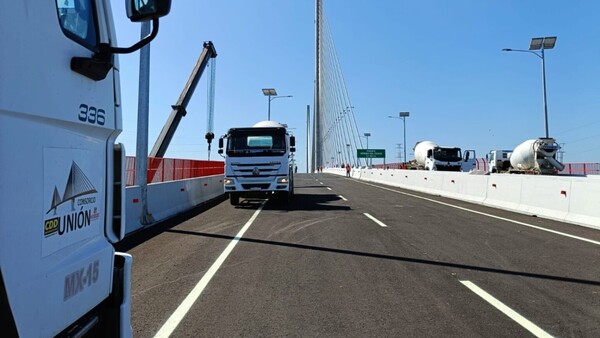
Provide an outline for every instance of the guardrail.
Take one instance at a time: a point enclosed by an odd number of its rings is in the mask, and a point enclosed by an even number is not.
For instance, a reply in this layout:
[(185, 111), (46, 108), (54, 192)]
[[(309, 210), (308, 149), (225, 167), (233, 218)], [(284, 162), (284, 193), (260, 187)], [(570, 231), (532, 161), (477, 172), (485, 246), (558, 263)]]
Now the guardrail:
[[(452, 198), (518, 212), (566, 222), (593, 228), (600, 229), (600, 203), (598, 197), (600, 193), (600, 176), (593, 175), (587, 176), (568, 176), (558, 175), (552, 176), (505, 174), (495, 174), (487, 175), (458, 172), (447, 172), (416, 170), (355, 169), (351, 170), (351, 177), (431, 194)], [(338, 168), (325, 168), (325, 172), (346, 176), (345, 170)]]

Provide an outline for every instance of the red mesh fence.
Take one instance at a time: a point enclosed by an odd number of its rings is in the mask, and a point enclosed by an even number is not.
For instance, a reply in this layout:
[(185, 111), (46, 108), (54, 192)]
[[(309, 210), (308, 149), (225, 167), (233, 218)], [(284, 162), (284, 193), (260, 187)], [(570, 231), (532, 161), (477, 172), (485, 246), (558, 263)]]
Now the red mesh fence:
[(600, 163), (565, 163), (565, 168), (558, 174), (569, 175), (600, 175)]
[[(208, 176), (224, 174), (224, 162), (220, 161), (187, 160), (181, 159), (159, 158), (148, 158), (148, 183), (154, 183)], [(136, 167), (136, 157), (126, 157), (126, 186), (136, 185), (135, 177)]]

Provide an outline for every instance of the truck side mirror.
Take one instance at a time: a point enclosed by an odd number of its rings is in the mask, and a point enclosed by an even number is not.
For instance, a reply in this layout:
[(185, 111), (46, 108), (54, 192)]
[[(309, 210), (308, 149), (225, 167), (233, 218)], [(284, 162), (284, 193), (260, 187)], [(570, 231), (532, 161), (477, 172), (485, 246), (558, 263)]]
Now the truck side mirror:
[(219, 137), (219, 141), (218, 146), (221, 151), (224, 145), (224, 142), (222, 136), (220, 139)]
[(295, 152), (296, 150), (296, 148), (294, 147), (290, 147), (290, 152)]
[(171, 0), (126, 0), (126, 6), (127, 14), (129, 18), (132, 22), (139, 22), (152, 20), (167, 15), (170, 11), (171, 4)]
[(290, 136), (290, 147), (295, 147), (295, 136)]

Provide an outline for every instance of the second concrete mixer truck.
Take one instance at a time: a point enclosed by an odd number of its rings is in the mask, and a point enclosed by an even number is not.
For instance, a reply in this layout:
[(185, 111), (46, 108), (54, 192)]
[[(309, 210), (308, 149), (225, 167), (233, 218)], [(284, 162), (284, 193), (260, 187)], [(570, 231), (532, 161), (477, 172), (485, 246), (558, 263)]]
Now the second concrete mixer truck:
[(553, 138), (541, 138), (537, 139), (529, 139), (516, 146), (513, 151), (507, 150), (493, 150), (486, 156), (489, 165), (488, 172), (495, 173), (500, 173), (504, 172), (513, 173), (538, 174), (555, 174), (564, 169), (564, 165), (556, 159), (556, 154), (560, 149), (560, 147)]
[(432, 171), (469, 171), (475, 168), (475, 152), (472, 150), (465, 151), (465, 155), (463, 158), (461, 148), (457, 147), (442, 147), (431, 141), (421, 141), (416, 143), (415, 147), (413, 149), (417, 168)]

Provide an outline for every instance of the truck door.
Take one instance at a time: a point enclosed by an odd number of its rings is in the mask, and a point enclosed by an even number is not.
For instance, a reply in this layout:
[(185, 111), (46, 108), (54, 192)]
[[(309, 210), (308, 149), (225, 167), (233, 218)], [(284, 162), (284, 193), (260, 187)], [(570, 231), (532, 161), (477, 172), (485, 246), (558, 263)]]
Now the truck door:
[(476, 155), (474, 150), (466, 150), (464, 151), (463, 160), (461, 166), (461, 171), (466, 172), (468, 172), (476, 169), (477, 163)]
[(106, 216), (107, 168), (111, 168), (112, 147), (120, 128), (117, 114), (113, 71), (104, 79), (97, 82), (70, 69), (71, 57), (89, 57), (99, 50), (99, 42), (108, 39), (104, 2), (99, 0), (56, 0), (52, 1), (16, 1), (0, 12), (0, 126), (0, 187), (2, 191), (0, 203), (0, 270), (14, 323), (20, 336), (53, 336), (108, 296), (111, 289), (114, 248), (106, 241), (105, 224), (111, 218)]

